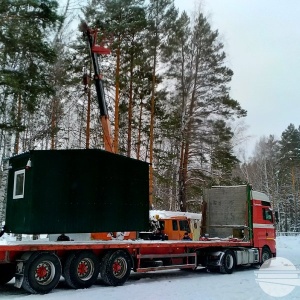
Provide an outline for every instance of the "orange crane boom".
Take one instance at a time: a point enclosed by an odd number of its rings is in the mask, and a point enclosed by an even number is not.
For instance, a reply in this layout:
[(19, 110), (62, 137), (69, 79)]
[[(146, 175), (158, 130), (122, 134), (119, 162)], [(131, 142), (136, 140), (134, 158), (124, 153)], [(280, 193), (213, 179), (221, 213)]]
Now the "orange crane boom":
[(87, 38), (90, 50), (90, 53), (93, 65), (94, 73), (94, 81), (96, 89), (98, 101), (100, 112), (100, 119), (103, 131), (104, 147), (106, 151), (110, 152), (115, 153), (114, 145), (111, 132), (111, 128), (110, 123), (107, 106), (105, 99), (105, 95), (104, 91), (103, 82), (100, 72), (99, 59), (99, 55), (107, 55), (111, 53), (110, 49), (107, 48), (101, 45), (97, 45), (97, 38), (98, 30), (89, 28), (85, 22), (81, 22), (80, 29)]

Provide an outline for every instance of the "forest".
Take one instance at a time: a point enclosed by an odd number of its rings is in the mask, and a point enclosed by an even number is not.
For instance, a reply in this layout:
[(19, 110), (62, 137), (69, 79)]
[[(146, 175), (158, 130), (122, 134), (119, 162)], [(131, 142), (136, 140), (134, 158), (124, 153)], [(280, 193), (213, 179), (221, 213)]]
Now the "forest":
[(204, 188), (219, 185), (251, 184), (254, 189), (266, 193), (271, 199), (274, 209), (279, 212), (278, 229), (282, 231), (300, 230), (299, 216), (300, 129), (291, 123), (278, 140), (272, 133), (269, 137), (261, 137), (252, 156), (241, 160), (235, 150), (237, 144), (242, 147), (243, 139), (234, 126), (248, 114), (238, 101), (230, 96), (230, 84), (235, 71), (226, 66), (226, 53), (218, 30), (213, 30), (200, 5), (191, 15), (179, 11), (172, 0), (91, 0), (80, 2), (72, 0), (65, 0), (63, 4), (53, 0), (2, 0), (0, 4), (0, 156), (0, 221), (4, 219), (5, 205), (5, 192), (9, 157), (32, 149), (42, 150), (104, 148), (97, 97), (93, 81), (93, 68), (87, 43), (79, 28), (83, 19), (89, 26), (99, 30), (98, 43), (112, 52), (108, 55), (98, 55), (105, 89), (106, 102), (112, 129), (112, 136), (115, 152), (132, 158), (150, 162), (150, 197), (153, 208), (160, 209), (199, 212)]

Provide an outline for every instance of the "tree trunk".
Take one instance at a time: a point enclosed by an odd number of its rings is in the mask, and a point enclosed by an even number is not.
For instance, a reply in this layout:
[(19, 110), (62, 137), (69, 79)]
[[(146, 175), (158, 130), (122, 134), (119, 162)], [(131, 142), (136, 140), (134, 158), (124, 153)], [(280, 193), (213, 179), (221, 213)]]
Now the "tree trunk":
[(21, 95), (19, 95), (18, 98), (18, 102), (17, 115), (16, 119), (17, 123), (16, 133), (14, 149), (14, 154), (18, 154), (19, 152), (20, 135), (21, 119), (22, 119), (21, 114)]
[(89, 149), (90, 147), (90, 129), (91, 111), (91, 81), (89, 80), (91, 77), (91, 65), (90, 63), (90, 68), (88, 77), (87, 86), (87, 112), (86, 129), (86, 149)]
[(186, 211), (186, 192), (185, 187), (186, 175), (184, 172), (184, 159), (185, 155), (184, 155), (186, 139), (185, 134), (186, 130), (185, 125), (186, 127), (186, 117), (187, 119), (186, 112), (187, 98), (185, 88), (185, 80), (184, 76), (185, 70), (185, 59), (184, 52), (182, 53), (181, 72), (181, 85), (182, 93), (181, 114), (182, 112), (181, 119), (181, 145), (179, 154), (179, 158), (178, 183), (178, 202), (180, 210), (181, 211)]
[(195, 74), (193, 79), (194, 83), (193, 82), (193, 87), (189, 109), (187, 116), (185, 118), (186, 126), (184, 132), (184, 141), (182, 142), (181, 155), (181, 176), (179, 184), (179, 202), (181, 211), (185, 212), (187, 208), (186, 203), (187, 199), (186, 192), (187, 174), (188, 170), (189, 155), (191, 139), (192, 131), (192, 127), (194, 108), (196, 101), (197, 80), (198, 68), (198, 59), (196, 56), (195, 63)]
[(153, 155), (154, 135), (154, 124), (155, 104), (155, 97), (156, 71), (156, 49), (155, 52), (153, 60), (153, 66), (152, 81), (151, 102), (151, 107), (150, 126), (149, 147), (149, 158), (150, 162), (149, 175), (149, 204), (150, 208), (152, 207), (153, 203)]
[[(115, 153), (118, 153), (118, 149), (119, 145), (118, 141), (119, 133), (119, 94), (120, 74), (120, 46), (118, 46), (116, 53), (117, 57), (116, 58), (116, 71), (115, 94), (115, 121), (114, 140), (114, 145)], [(119, 44), (120, 42), (120, 36), (119, 38)]]
[(130, 66), (130, 78), (129, 97), (128, 116), (128, 131), (127, 150), (127, 156), (130, 157), (131, 157), (131, 152), (132, 134), (132, 127), (133, 103), (133, 62), (133, 55), (131, 55)]
[(140, 157), (141, 140), (142, 128), (142, 119), (143, 111), (143, 107), (142, 96), (140, 99), (140, 112), (139, 116), (138, 131), (137, 149), (137, 157), (136, 157), (139, 161)]
[(180, 211), (182, 206), (183, 206), (183, 202), (185, 198), (185, 193), (184, 176), (183, 169), (184, 153), (185, 145), (184, 140), (182, 140), (181, 144), (180, 155), (179, 165), (178, 188), (178, 201)]
[(11, 155), (11, 144), (12, 134), (9, 130), (6, 134), (5, 143), (5, 147), (3, 155), (3, 170), (1, 178), (0, 187), (0, 226), (2, 226), (2, 224), (5, 220), (6, 209), (7, 193), (7, 187), (9, 162), (9, 158)]
[(56, 109), (56, 97), (54, 96), (52, 100), (52, 107), (51, 124), (51, 150), (55, 149), (56, 147)]

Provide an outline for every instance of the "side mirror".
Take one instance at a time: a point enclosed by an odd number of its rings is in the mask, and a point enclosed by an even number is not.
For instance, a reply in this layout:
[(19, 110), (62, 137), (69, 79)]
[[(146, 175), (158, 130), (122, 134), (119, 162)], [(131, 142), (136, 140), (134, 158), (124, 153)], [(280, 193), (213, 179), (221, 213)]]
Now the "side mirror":
[(278, 211), (275, 211), (275, 220), (277, 224), (279, 221), (279, 216)]

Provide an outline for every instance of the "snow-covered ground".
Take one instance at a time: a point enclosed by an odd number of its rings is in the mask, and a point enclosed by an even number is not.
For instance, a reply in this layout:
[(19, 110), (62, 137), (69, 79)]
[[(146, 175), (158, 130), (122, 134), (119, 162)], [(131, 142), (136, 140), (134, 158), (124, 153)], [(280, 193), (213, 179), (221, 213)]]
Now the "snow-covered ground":
[[(262, 299), (277, 299), (270, 296), (263, 291), (255, 280), (255, 273), (258, 269), (245, 267), (237, 270), (231, 275), (215, 273), (208, 273), (204, 270), (196, 270), (195, 272), (179, 271), (165, 271), (142, 274), (133, 273), (124, 286), (116, 287), (109, 287), (104, 285), (99, 278), (97, 283), (89, 289), (81, 290), (73, 290), (67, 287), (62, 279), (57, 288), (49, 294), (45, 295), (31, 295), (25, 292), (21, 289), (14, 288), (13, 281), (0, 288), (0, 300), (10, 299), (35, 300), (65, 300), (69, 299), (76, 300), (97, 300), (101, 299), (110, 300), (119, 300), (123, 299), (138, 300), (177, 300), (201, 299), (206, 300), (213, 299), (223, 300), (231, 299), (246, 300), (251, 299), (255, 300)], [(300, 270), (300, 236), (297, 237), (277, 237), (277, 255), (289, 260)], [(298, 286), (288, 295), (279, 299), (300, 299), (300, 286)]]

